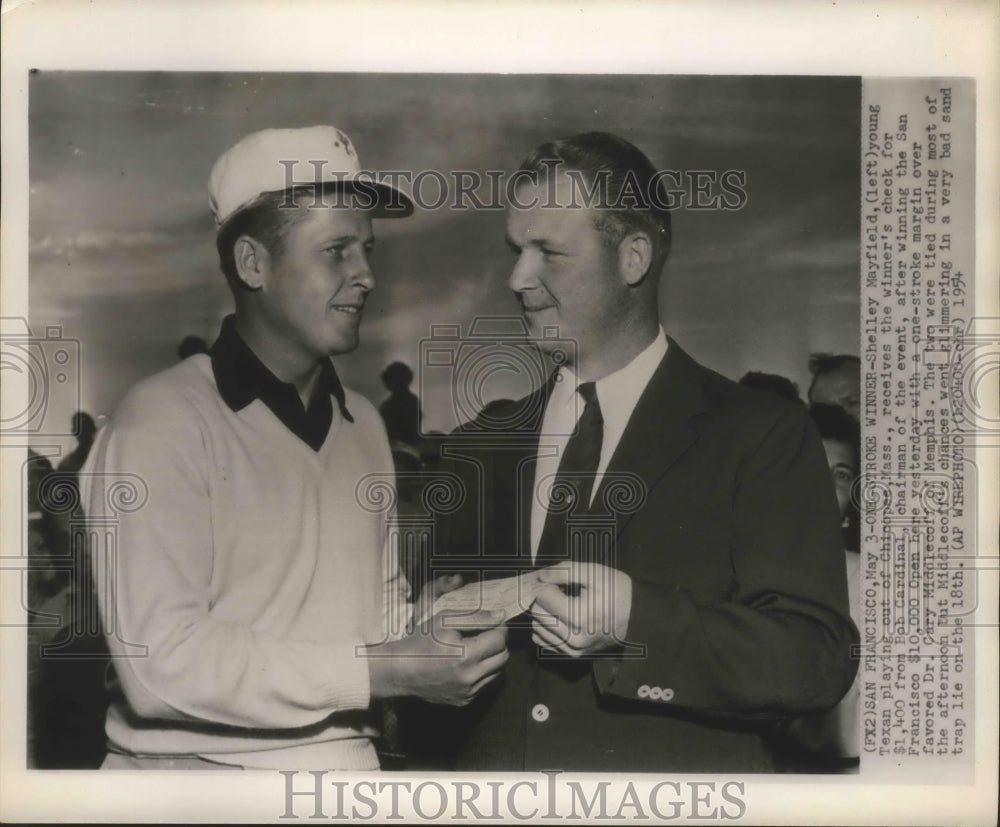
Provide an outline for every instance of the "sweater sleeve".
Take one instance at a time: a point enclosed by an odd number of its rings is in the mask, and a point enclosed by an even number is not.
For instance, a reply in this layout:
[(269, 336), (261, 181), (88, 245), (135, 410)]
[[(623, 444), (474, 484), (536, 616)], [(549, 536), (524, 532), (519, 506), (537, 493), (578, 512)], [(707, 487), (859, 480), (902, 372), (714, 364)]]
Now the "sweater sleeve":
[(397, 640), (407, 635), (412, 619), (413, 605), (410, 600), (412, 592), (409, 582), (401, 568), (398, 543), (390, 536), (386, 541), (387, 550), (383, 558), (385, 562), (383, 573), (384, 580), (383, 627), (386, 631), (385, 639)]
[(363, 418), (367, 409), (371, 409), (369, 419), (374, 425), (366, 447), (372, 456), (372, 467), (391, 470), (380, 475), (380, 481), (384, 481), (387, 475), (393, 482), (392, 505), (387, 509), (382, 540), (381, 574), (382, 580), (382, 602), (378, 628), (373, 630), (372, 642), (388, 642), (400, 639), (408, 633), (413, 611), (411, 584), (402, 566), (403, 549), (407, 541), (407, 531), (396, 507), (399, 496), (397, 484), (399, 475), (395, 470), (382, 410), (389, 402), (383, 403), (377, 414), (369, 401), (351, 391), (348, 401), (351, 410)]
[[(206, 464), (207, 448), (197, 415), (162, 390), (139, 386), (126, 398), (112, 422), (102, 432), (81, 477), (83, 503), (92, 532), (113, 522), (116, 547), (91, 550), (105, 631), (121, 685), (133, 711), (142, 718), (164, 719), (252, 728), (283, 729), (314, 725), (336, 711), (368, 708), (370, 697), (368, 667), (360, 648), (363, 641), (326, 629), (313, 640), (283, 639), (257, 627), (213, 618), (210, 588), (214, 563), (212, 521)], [(147, 493), (128, 508), (113, 508), (124, 488), (138, 486)]]

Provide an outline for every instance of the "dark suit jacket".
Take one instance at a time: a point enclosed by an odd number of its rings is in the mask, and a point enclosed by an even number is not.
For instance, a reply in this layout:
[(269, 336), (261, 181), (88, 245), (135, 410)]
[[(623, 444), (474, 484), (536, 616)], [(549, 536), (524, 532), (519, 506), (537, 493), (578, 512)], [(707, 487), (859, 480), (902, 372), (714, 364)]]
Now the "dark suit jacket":
[[(432, 716), (439, 745), (449, 741), (457, 769), (685, 772), (773, 771), (769, 737), (782, 719), (833, 707), (850, 686), (856, 667), (849, 650), (858, 637), (849, 615), (838, 511), (821, 443), (803, 407), (740, 386), (697, 364), (671, 339), (667, 353), (638, 402), (595, 497), (593, 518), (615, 539), (607, 562), (632, 577), (633, 596), (626, 647), (592, 659), (541, 658), (523, 622), (510, 633), (511, 658), (504, 673), (466, 709)], [(445, 452), (451, 469), (466, 481), (465, 505), (440, 524), (435, 544), (435, 571), (465, 569), (467, 578), (500, 576), (532, 567), (528, 524), (540, 425), (549, 387), (491, 414), (491, 421), (506, 421), (499, 431), (477, 421), (457, 433)]]

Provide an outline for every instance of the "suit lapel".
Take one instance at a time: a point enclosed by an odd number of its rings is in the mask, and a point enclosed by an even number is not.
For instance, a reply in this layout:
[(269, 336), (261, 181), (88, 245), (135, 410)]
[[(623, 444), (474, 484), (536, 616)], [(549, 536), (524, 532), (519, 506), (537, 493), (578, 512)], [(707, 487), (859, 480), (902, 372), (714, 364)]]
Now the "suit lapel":
[[(610, 461), (594, 501), (594, 509), (606, 507), (613, 513), (616, 524), (615, 535), (619, 537), (633, 514), (641, 508), (642, 502), (669, 469), (699, 437), (705, 424), (705, 412), (713, 407), (704, 390), (705, 371), (669, 337), (668, 352), (660, 363), (639, 399), (618, 445)], [(612, 489), (623, 483), (627, 488)]]

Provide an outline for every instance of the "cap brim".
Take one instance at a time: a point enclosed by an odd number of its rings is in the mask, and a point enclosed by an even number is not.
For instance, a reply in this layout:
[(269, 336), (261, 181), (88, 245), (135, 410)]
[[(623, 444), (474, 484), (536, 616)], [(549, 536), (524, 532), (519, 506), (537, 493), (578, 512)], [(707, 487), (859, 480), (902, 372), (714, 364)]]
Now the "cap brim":
[[(321, 182), (319, 186), (324, 196), (323, 203), (328, 206), (348, 207), (371, 213), (373, 218), (406, 218), (414, 213), (414, 204), (410, 196), (401, 190), (388, 184), (365, 177), (355, 177)], [(305, 185), (293, 189), (314, 190), (317, 185)]]

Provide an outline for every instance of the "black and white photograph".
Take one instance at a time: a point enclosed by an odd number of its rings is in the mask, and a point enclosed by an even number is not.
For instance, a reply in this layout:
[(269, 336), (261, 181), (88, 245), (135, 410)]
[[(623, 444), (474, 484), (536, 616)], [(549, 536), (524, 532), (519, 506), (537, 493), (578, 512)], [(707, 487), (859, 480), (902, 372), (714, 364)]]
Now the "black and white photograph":
[[(5, 148), (25, 149), (18, 170), (5, 150), (5, 234), (3, 332), (4, 775), (24, 779), (11, 819), (137, 820), (692, 821), (772, 822), (785, 809), (808, 823), (912, 823), (920, 795), (965, 799), (938, 823), (975, 823), (995, 796), (996, 708), (996, 478), (1000, 325), (993, 292), (979, 288), (997, 245), (982, 240), (982, 193), (997, 181), (982, 159), (987, 85), (959, 72), (734, 68), (592, 67), (563, 41), (566, 65), (352, 58), (191, 60), (100, 63), (19, 56), (5, 71)], [(491, 38), (471, 13), (461, 26), (465, 40)], [(127, 787), (133, 810), (111, 799)]]
[[(77, 446), (56, 471), (82, 470), (80, 508), (100, 511), (116, 485), (133, 483), (142, 506), (120, 520), (105, 593), (117, 595), (114, 611), (99, 598), (104, 626), (114, 625), (110, 713), (94, 749), (105, 760), (180, 760), (286, 769), (301, 747), (306, 769), (372, 769), (374, 729), (358, 720), (370, 701), (412, 697), (448, 706), (472, 700), (468, 714), (436, 717), (418, 704), (398, 707), (450, 735), (497, 726), (513, 740), (487, 740), (469, 770), (770, 771), (782, 760), (776, 743), (839, 702), (853, 678), (844, 550), (859, 552), (842, 531), (858, 462), (859, 78), (281, 75), (39, 72), (31, 77), (32, 207), (30, 323), (72, 329), (80, 343), (80, 409), (46, 413), (81, 426)], [(538, 546), (552, 513), (518, 510), (539, 498), (587, 407), (562, 388), (607, 379), (603, 431), (598, 434), (595, 497), (624, 499), (616, 513), (630, 522), (591, 563), (645, 584), (594, 584), (594, 588), (632, 589), (631, 607), (608, 606), (645, 655), (614, 663), (615, 640), (558, 642), (562, 595), (554, 581), (522, 620), (553, 623), (539, 651), (584, 657), (542, 665), (527, 622), (472, 637), (484, 650), (467, 686), (433, 670), (402, 695), (377, 689), (375, 668), (355, 665), (364, 612), (381, 599), (381, 578), (386, 510), (365, 509), (365, 477), (405, 471), (396, 493), (411, 513), (429, 516), (428, 559), (399, 560), (414, 596), (462, 580), (477, 589), (484, 574), (566, 570), (570, 542), (597, 542), (600, 534)], [(54, 689), (100, 692), (45, 661), (38, 673), (39, 754), (67, 756), (52, 720), (69, 706)], [(364, 170), (400, 188), (372, 188), (372, 210), (336, 201), (336, 181)], [(327, 186), (298, 220), (283, 198), (312, 180), (315, 164)], [(278, 265), (274, 289), (243, 271), (279, 250), (303, 259)], [(816, 750), (838, 767), (858, 758), (856, 736), (845, 734)], [(463, 501), (436, 515), (420, 495), (455, 481)], [(296, 249), (289, 229), (316, 223), (315, 237)], [(84, 586), (70, 580), (46, 587), (64, 600)], [(523, 342), (550, 357), (554, 371), (529, 360)], [(527, 662), (502, 666), (517, 638)], [(568, 408), (568, 419), (544, 426), (554, 415), (550, 397)], [(611, 277), (634, 234), (627, 274)], [(607, 667), (635, 672), (611, 687)], [(545, 676), (554, 682), (544, 694), (526, 688)], [(579, 624), (603, 628), (606, 618), (580, 615)], [(835, 516), (835, 483), (848, 493)]]

